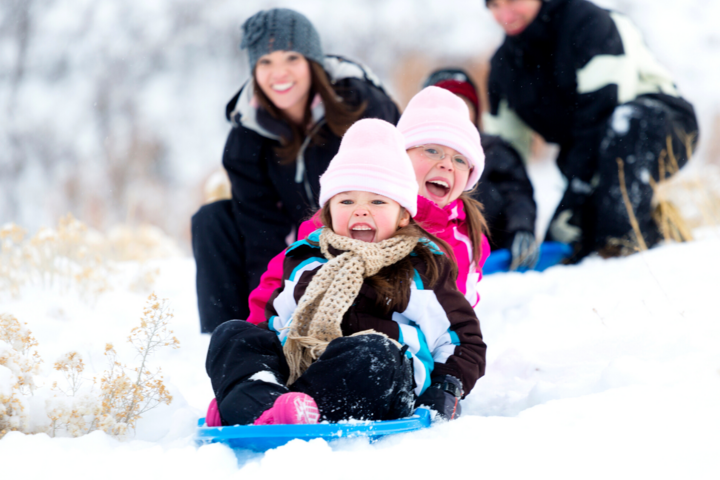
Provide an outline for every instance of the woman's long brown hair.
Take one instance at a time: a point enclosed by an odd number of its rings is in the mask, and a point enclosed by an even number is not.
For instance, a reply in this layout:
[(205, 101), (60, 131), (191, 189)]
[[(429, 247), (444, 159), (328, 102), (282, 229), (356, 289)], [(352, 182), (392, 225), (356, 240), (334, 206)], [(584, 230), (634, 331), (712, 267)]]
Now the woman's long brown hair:
[[(259, 103), (272, 117), (285, 121), (291, 129), (291, 136), (281, 142), (281, 146), (276, 149), (276, 153), (282, 158), (282, 163), (289, 164), (294, 162), (305, 138), (313, 126), (311, 125), (312, 115), (311, 105), (316, 94), (320, 94), (325, 110), (325, 121), (332, 132), (338, 137), (342, 137), (348, 128), (362, 116), (368, 103), (363, 101), (360, 105), (352, 106), (345, 102), (339, 94), (343, 92), (333, 87), (324, 68), (314, 61), (307, 59), (310, 68), (311, 84), (308, 99), (304, 112), (304, 117), (301, 124), (297, 124), (291, 121), (284, 112), (276, 107), (259, 86), (253, 71), (253, 88)], [(320, 141), (319, 135), (314, 131), (313, 141)]]
[[(374, 289), (377, 295), (377, 305), (387, 313), (394, 311), (405, 311), (409, 302), (412, 282), (414, 281), (415, 269), (409, 256), (391, 265), (384, 267), (375, 275), (367, 279)], [(427, 286), (432, 288), (438, 280), (442, 269), (440, 262), (444, 262), (448, 269), (454, 286), (458, 272), (456, 263), (452, 259), (452, 251), (449, 245), (441, 239), (429, 233), (411, 218), (408, 225), (397, 230), (392, 237), (402, 235), (420, 239), (426, 239), (432, 242), (451, 258), (436, 254), (426, 242), (418, 242), (414, 251), (426, 266), (425, 276), (427, 280)], [(325, 226), (332, 229), (332, 219), (330, 213), (330, 202), (326, 202), (321, 210), (320, 219)]]

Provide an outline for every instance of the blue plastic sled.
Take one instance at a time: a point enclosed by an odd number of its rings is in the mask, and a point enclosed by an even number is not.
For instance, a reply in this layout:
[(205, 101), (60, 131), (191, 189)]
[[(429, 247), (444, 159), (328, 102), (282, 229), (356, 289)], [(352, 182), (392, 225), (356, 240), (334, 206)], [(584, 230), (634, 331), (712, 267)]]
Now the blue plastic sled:
[(224, 427), (205, 427), (205, 417), (199, 420), (195, 440), (198, 446), (213, 443), (223, 443), (234, 449), (246, 449), (260, 452), (281, 446), (295, 439), (308, 440), (319, 438), (329, 441), (341, 438), (366, 437), (373, 442), (384, 436), (415, 431), (429, 427), (431, 423), (431, 415), (429, 410), (422, 408), (417, 408), (413, 416), (397, 420), (357, 422), (349, 423), (329, 423), (306, 425), (251, 425)]
[[(537, 265), (531, 270), (538, 271), (543, 271), (548, 268), (558, 264), (565, 259), (569, 258), (572, 253), (572, 249), (569, 245), (558, 242), (543, 242), (540, 247), (540, 256)], [(505, 249), (501, 249), (495, 251), (490, 254), (485, 263), (482, 270), (484, 275), (501, 272), (508, 272), (511, 262), (511, 254), (509, 250)], [(529, 270), (526, 268), (517, 270), (521, 272)]]

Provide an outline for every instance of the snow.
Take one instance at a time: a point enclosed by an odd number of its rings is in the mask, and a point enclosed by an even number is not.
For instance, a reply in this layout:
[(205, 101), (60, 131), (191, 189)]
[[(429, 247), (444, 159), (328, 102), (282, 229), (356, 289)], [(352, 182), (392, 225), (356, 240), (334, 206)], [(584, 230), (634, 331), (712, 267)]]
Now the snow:
[(623, 135), (627, 133), (630, 125), (630, 121), (633, 116), (634, 110), (632, 106), (624, 105), (617, 108), (613, 113), (611, 120), (611, 124), (614, 131), (619, 134)]
[[(0, 441), (3, 475), (43, 478), (58, 471), (71, 472), (75, 478), (152, 476), (274, 478), (360, 478), (408, 475), (486, 475), (490, 478), (510, 478), (547, 472), (558, 478), (649, 478), (713, 478), (720, 467), (720, 408), (720, 330), (716, 302), (720, 264), (720, 229), (705, 229), (693, 243), (668, 245), (622, 259), (589, 258), (577, 266), (554, 267), (542, 273), (489, 275), (481, 283), (482, 302), (477, 310), (488, 347), (488, 371), (463, 403), (464, 416), (454, 422), (434, 425), (430, 430), (406, 434), (371, 444), (364, 440), (294, 442), (263, 454), (241, 452), (238, 456), (222, 445), (195, 447), (192, 438), (197, 419), (203, 415), (213, 392), (203, 367), (209, 336), (200, 334), (194, 294), (194, 262), (189, 258), (155, 261), (152, 266), (161, 272), (154, 289), (161, 298), (169, 298), (176, 317), (171, 322), (182, 348), (161, 353), (150, 363), (161, 368), (175, 401), (147, 413), (130, 439), (119, 441), (99, 431), (77, 439), (10, 433)], [(118, 290), (101, 295), (92, 309), (74, 295), (38, 289), (26, 289), (20, 299), (3, 301), (2, 309), (26, 322), (39, 342), (38, 350), (48, 366), (68, 350), (80, 351), (95, 376), (103, 371), (102, 346), (110, 340), (123, 355), (123, 340), (139, 318), (146, 296)], [(7, 389), (8, 379), (0, 371), (0, 391)]]
[(269, 371), (262, 371), (258, 372), (250, 377), (249, 380), (257, 381), (261, 381), (278, 385), (282, 385), (278, 381), (273, 373)]

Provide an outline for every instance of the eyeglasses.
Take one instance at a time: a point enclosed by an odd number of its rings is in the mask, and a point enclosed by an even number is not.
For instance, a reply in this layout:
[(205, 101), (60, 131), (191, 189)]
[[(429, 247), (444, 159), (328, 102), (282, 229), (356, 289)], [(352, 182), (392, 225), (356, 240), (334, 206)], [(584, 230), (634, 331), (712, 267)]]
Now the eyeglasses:
[[(412, 148), (420, 148), (423, 157), (431, 161), (436, 162), (443, 160), (446, 156), (442, 146), (434, 144), (428, 144), (411, 147)], [(469, 160), (464, 155), (456, 155), (452, 157), (452, 165), (459, 170), (466, 171), (471, 169)]]

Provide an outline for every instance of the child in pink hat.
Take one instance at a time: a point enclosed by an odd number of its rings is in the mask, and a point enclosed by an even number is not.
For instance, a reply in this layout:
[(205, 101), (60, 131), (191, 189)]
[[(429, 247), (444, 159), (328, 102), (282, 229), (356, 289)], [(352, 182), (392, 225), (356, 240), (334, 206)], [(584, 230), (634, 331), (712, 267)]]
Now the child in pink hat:
[(478, 130), (469, 119), (469, 112), (466, 103), (456, 95), (442, 88), (430, 86), (423, 89), (410, 100), (398, 123), (398, 130), (403, 134), (407, 151), (412, 161), (419, 189), (417, 221), (425, 228), (449, 244), (456, 260), (459, 272), (457, 281), (458, 287), (472, 305), (476, 306), (480, 298), (476, 287), (482, 277), (482, 266), (490, 252), (489, 242), (486, 237), (487, 225), (482, 213), (482, 205), (469, 194), (475, 187), (484, 169), (485, 159)]
[(344, 136), (338, 152), (320, 179), (320, 219), (323, 226), (289, 247), (284, 254), (282, 283), (266, 304), (266, 321), (257, 325), (241, 320), (228, 321), (217, 328), (211, 340), (206, 365), (216, 396), (213, 412), (223, 425), (243, 424), (310, 423), (322, 419), (333, 422), (350, 419), (387, 420), (408, 416), (420, 404), (438, 411), (441, 418), (452, 419), (460, 415), (459, 399), (468, 394), (484, 371), (486, 349), (475, 312), (454, 282), (458, 268), (443, 252), (451, 250), (445, 242), (426, 231), (413, 218), (417, 213), (418, 187), (412, 161), (406, 151), (406, 140), (394, 126), (380, 119), (363, 119), (352, 125)]

